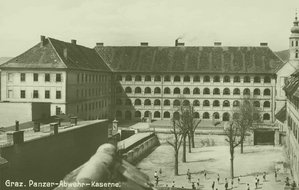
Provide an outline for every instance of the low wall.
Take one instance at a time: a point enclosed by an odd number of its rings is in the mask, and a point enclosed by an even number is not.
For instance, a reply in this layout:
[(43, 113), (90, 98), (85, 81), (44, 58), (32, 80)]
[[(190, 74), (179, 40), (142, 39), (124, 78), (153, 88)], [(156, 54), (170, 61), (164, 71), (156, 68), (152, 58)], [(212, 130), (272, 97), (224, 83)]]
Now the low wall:
[(152, 149), (160, 144), (157, 136), (155, 135), (152, 136), (140, 144), (139, 144), (127, 152), (128, 153), (123, 154), (123, 158), (129, 162), (130, 163), (136, 163), (142, 159), (152, 151)]
[(74, 127), (69, 128), (64, 131), (59, 131), (58, 135), (52, 135), (26, 141), (22, 143), (1, 147), (0, 152), (1, 156), (8, 161), (8, 166), (3, 172), (2, 170), (3, 180), (0, 185), (0, 189), (5, 189), (8, 187), (4, 184), (6, 180), (19, 181), (26, 183), (30, 180), (42, 182), (59, 182), (65, 175), (85, 162), (90, 158), (101, 144), (108, 142), (108, 120), (103, 120), (101, 121), (89, 121)]

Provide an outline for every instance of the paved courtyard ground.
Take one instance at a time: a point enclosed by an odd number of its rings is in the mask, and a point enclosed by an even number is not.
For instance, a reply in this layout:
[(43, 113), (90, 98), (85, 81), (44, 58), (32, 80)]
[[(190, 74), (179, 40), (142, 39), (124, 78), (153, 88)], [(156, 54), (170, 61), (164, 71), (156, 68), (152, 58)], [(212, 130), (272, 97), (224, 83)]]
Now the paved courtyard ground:
[[(175, 181), (175, 186), (178, 187), (191, 188), (193, 184), (188, 182), (186, 175), (187, 169), (190, 169), (192, 179), (191, 181), (196, 183), (200, 178), (200, 184), (199, 189), (206, 190), (211, 190), (212, 181), (216, 182), (215, 190), (220, 190), (224, 189), (224, 182), (227, 177), (229, 184), (229, 189), (232, 189), (230, 175), (230, 157), (228, 147), (223, 144), (219, 146), (206, 146), (198, 147), (192, 150), (193, 152), (187, 154), (187, 163), (181, 163), (181, 153), (179, 159), (179, 176), (174, 176), (174, 162), (173, 149), (169, 144), (164, 143), (158, 147), (147, 157), (137, 164), (137, 167), (143, 172), (150, 176), (150, 177), (154, 184), (154, 172), (159, 170), (161, 168), (163, 174), (159, 175), (159, 182), (158, 186), (163, 187), (167, 186), (172, 187), (172, 181)], [(235, 158), (235, 177), (240, 176), (241, 181), (239, 185), (236, 177), (234, 181), (233, 189), (240, 190), (247, 190), (247, 183), (250, 183), (250, 190), (255, 189), (255, 178), (258, 174), (260, 181), (259, 189), (268, 190), (283, 190), (285, 178), (290, 176), (290, 172), (287, 166), (285, 157), (283, 147), (263, 146), (246, 146), (244, 149), (244, 154), (239, 154), (240, 151), (237, 147)], [(275, 181), (274, 172), (275, 167), (278, 172), (278, 176), (277, 181)], [(263, 181), (262, 176), (263, 172), (267, 172), (266, 181)], [(217, 183), (217, 175), (220, 174), (220, 184)], [(207, 178), (205, 179), (203, 174), (205, 169), (207, 173)]]

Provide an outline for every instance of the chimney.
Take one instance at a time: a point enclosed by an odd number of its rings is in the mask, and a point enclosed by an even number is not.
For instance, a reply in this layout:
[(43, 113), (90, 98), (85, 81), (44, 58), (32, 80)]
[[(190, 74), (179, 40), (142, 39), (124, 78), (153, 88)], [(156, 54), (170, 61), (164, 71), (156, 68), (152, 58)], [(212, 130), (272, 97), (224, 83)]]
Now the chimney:
[(265, 42), (261, 42), (260, 45), (262, 47), (267, 47), (268, 45), (269, 44)]
[(15, 123), (15, 131), (19, 131), (19, 121), (16, 120)]
[(143, 46), (148, 46), (148, 42), (141, 42), (140, 45)]
[(77, 119), (79, 118), (75, 117), (71, 117), (70, 119), (71, 123), (72, 126), (76, 126), (77, 124)]
[(46, 42), (45, 37), (46, 36), (41, 35), (40, 38), (40, 47), (43, 47), (45, 44), (45, 40)]
[(223, 44), (220, 42), (214, 42), (214, 46), (221, 46)]
[(68, 53), (67, 48), (64, 48), (63, 51), (63, 55), (66, 60), (68, 57)]
[(54, 135), (57, 135), (58, 133), (58, 123), (50, 123), (50, 131), (53, 132)]
[(7, 135), (7, 139), (8, 143), (16, 144), (20, 144), (24, 142), (24, 131), (10, 131), (6, 133)]
[(176, 47), (180, 47), (184, 46), (184, 43), (178, 41), (178, 39), (175, 40), (175, 45)]
[(96, 46), (104, 46), (104, 43), (103, 42), (100, 42), (96, 43)]
[(71, 40), (71, 44), (72, 44), (76, 45), (76, 41), (77, 40), (73, 39)]
[(34, 127), (33, 128), (34, 132), (39, 132), (40, 130), (40, 123), (36, 121), (35, 123), (34, 121)]

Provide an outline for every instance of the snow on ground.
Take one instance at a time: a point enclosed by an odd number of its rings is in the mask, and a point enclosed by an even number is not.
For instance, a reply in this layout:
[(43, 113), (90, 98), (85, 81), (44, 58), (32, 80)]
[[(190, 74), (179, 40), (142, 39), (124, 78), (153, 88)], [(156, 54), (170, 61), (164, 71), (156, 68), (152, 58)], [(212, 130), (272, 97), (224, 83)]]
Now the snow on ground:
[[(179, 159), (179, 176), (174, 176), (174, 152), (172, 147), (165, 143), (158, 147), (147, 157), (140, 162), (137, 166), (143, 172), (150, 176), (154, 183), (154, 172), (162, 168), (162, 175), (159, 176), (159, 186), (165, 187), (165, 185), (171, 186), (174, 179), (177, 187), (191, 188), (192, 184), (187, 181), (186, 174), (188, 168), (192, 174), (192, 182), (197, 182), (198, 178), (200, 179), (200, 189), (211, 189), (211, 183), (216, 180), (218, 172), (221, 178), (219, 186), (216, 181), (217, 190), (224, 189), (224, 178), (228, 178), (229, 184), (230, 184), (230, 156), (228, 148), (220, 139), (224, 139), (224, 137), (219, 136), (216, 139), (223, 145), (217, 146), (210, 146), (198, 147), (192, 150), (192, 153), (187, 153), (187, 163), (181, 163), (182, 151), (180, 152)], [(256, 175), (258, 175), (261, 183), (258, 189), (276, 190), (283, 189), (285, 176), (290, 176), (288, 168), (284, 168), (286, 160), (284, 154), (283, 147), (263, 146), (244, 146), (244, 154), (240, 154), (239, 148), (236, 149), (235, 160), (235, 176), (241, 176), (241, 184), (238, 184), (236, 179), (234, 179), (234, 189), (245, 189), (248, 182), (251, 188), (249, 189), (254, 189), (254, 182)], [(278, 175), (279, 181), (276, 182), (274, 178), (274, 168), (279, 169)], [(263, 171), (267, 173), (267, 181), (263, 182), (262, 175)], [(204, 179), (203, 172), (205, 170), (208, 172), (207, 179)]]

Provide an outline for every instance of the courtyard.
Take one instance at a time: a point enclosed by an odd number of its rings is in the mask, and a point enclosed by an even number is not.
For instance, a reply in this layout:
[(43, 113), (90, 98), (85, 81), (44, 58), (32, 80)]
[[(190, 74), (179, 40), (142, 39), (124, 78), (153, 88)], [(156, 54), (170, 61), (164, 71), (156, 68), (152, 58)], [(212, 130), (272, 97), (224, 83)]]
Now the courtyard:
[[(196, 137), (196, 148), (192, 149), (192, 153), (187, 153), (187, 163), (181, 163), (182, 153), (182, 148), (181, 146), (179, 157), (179, 176), (174, 176), (174, 150), (166, 141), (169, 137), (164, 137), (164, 141), (160, 134), (161, 141), (161, 145), (155, 149), (152, 153), (136, 165), (140, 170), (149, 176), (154, 184), (155, 182), (154, 175), (155, 171), (158, 171), (159, 180), (158, 187), (171, 187), (175, 180), (175, 187), (190, 189), (192, 188), (192, 182), (195, 182), (195, 187), (203, 190), (210, 189), (214, 180), (215, 182), (215, 189), (225, 189), (225, 179), (226, 177), (229, 184), (229, 189), (232, 189), (230, 174), (230, 157), (228, 147), (225, 143), (225, 137), (220, 135), (204, 136)], [(249, 184), (251, 189), (255, 189), (255, 179), (258, 174), (259, 182), (258, 189), (273, 190), (283, 190), (285, 178), (288, 177), (292, 180), (286, 159), (283, 147), (281, 146), (254, 146), (246, 145), (244, 148), (244, 153), (240, 155), (240, 151), (239, 147), (235, 149), (234, 171), (235, 175), (233, 189), (240, 190), (247, 189), (247, 184)], [(186, 173), (189, 168), (191, 175), (191, 183), (188, 181)], [(274, 173), (275, 169), (278, 175), (277, 180), (275, 180)], [(263, 173), (266, 172), (266, 181), (263, 180)], [(220, 181), (218, 185), (217, 179), (218, 173), (220, 177)], [(199, 187), (196, 185), (198, 180), (199, 179), (200, 183)], [(204, 175), (205, 170), (207, 174), (205, 179)], [(240, 175), (240, 184), (237, 179)], [(160, 168), (162, 171), (161, 175), (159, 172)]]

